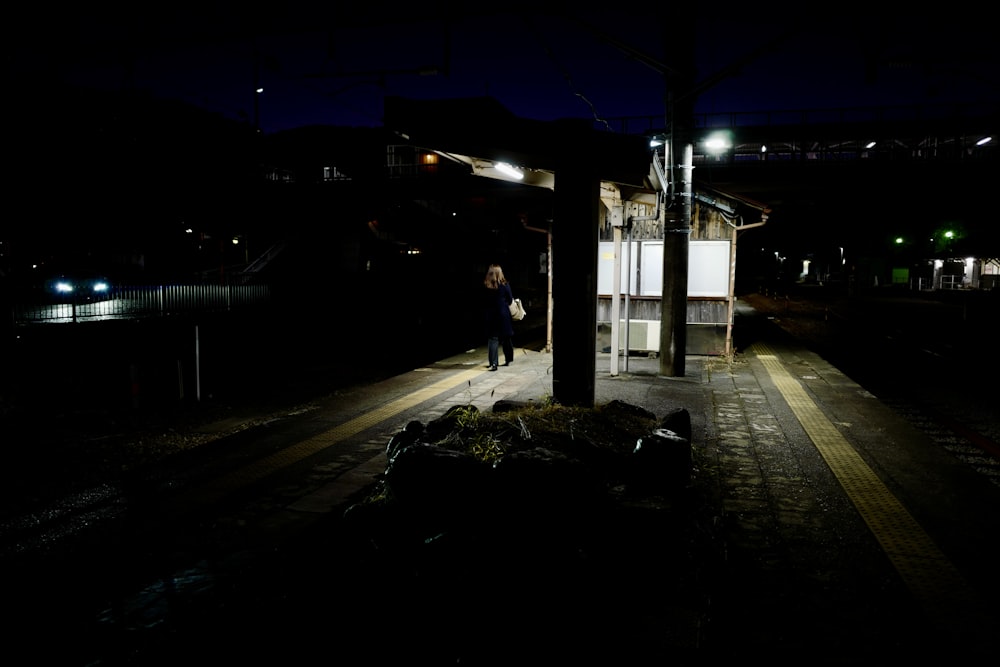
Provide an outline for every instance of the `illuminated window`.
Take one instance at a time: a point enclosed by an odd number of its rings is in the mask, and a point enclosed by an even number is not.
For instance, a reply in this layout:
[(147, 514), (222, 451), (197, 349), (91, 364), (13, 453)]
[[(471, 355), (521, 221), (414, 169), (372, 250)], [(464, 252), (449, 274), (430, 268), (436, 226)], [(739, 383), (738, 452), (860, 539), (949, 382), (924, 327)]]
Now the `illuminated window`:
[(439, 155), (435, 153), (421, 153), (418, 158), (420, 167), (419, 168), (422, 173), (436, 173), (438, 166), (438, 161)]

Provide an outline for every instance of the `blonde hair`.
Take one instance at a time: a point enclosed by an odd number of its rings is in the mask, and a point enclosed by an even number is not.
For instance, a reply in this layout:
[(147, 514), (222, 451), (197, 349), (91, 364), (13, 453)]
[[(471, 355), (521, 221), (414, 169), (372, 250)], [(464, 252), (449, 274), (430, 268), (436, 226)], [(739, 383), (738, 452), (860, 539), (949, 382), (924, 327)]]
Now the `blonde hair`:
[(502, 276), (494, 266), (491, 266), (486, 273), (484, 280), (484, 285), (490, 289), (498, 289), (499, 285), (501, 284)]
[(507, 282), (502, 269), (499, 264), (490, 264), (489, 271), (495, 273), (498, 284), (507, 284), (508, 280)]

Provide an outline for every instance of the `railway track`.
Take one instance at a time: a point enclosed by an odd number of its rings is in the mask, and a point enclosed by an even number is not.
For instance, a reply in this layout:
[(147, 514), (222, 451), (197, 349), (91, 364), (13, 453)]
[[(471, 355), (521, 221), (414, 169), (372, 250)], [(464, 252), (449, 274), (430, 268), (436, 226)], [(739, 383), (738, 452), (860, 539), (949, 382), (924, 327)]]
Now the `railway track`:
[(800, 293), (785, 295), (750, 295), (743, 300), (790, 334), (829, 360), (949, 453), (1000, 486), (1000, 415), (989, 384), (998, 371), (996, 360), (983, 353), (977, 339), (987, 331), (978, 325), (988, 318), (989, 313), (972, 311), (966, 305), (911, 298), (852, 300)]

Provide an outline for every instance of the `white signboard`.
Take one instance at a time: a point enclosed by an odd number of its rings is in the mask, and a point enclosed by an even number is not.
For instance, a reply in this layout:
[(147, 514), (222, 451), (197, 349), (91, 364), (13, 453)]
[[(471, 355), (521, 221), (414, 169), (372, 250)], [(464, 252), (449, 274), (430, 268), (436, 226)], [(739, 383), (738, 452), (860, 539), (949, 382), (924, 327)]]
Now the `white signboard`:
[[(725, 241), (690, 241), (688, 265), (688, 297), (715, 297), (728, 298), (729, 292), (731, 242)], [(663, 241), (643, 241), (621, 244), (621, 292), (634, 296), (662, 296), (663, 274)], [(599, 295), (610, 296), (613, 288), (612, 280), (614, 269), (614, 242), (600, 242), (599, 247), (598, 278), (597, 283)]]
[(689, 241), (688, 297), (729, 297), (731, 241)]

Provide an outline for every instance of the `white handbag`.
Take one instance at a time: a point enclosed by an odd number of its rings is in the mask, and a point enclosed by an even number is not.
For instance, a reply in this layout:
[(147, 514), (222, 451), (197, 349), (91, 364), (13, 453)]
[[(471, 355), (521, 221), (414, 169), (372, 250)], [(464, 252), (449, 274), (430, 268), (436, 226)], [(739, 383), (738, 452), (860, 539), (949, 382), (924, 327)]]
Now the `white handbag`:
[(519, 321), (524, 319), (526, 312), (519, 298), (515, 298), (509, 306), (510, 312), (513, 320)]

